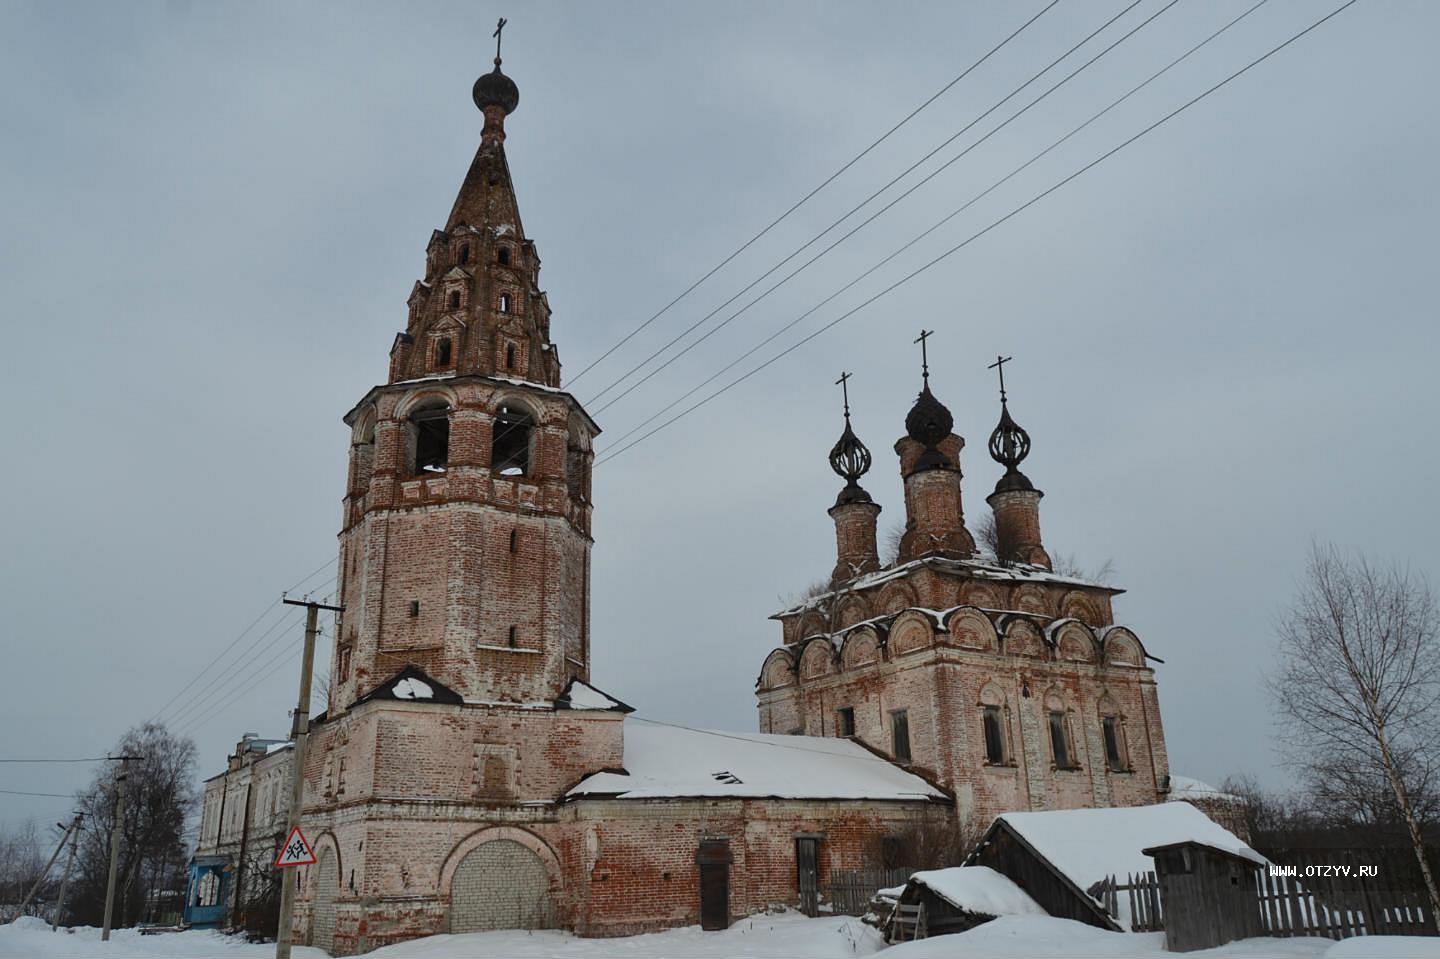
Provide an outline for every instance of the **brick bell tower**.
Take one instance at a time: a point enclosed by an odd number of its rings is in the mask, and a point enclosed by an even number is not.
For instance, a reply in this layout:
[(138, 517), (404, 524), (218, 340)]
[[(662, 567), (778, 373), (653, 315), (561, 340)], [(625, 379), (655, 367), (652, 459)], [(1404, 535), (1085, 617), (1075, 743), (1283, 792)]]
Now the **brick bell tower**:
[(425, 251), (424, 275), (409, 295), (406, 327), (392, 343), (387, 384), (372, 388), (343, 419), (352, 431), (340, 550), (340, 594), (345, 610), (337, 626), (329, 698), (331, 717), (407, 665), (415, 665), (471, 702), (551, 702), (573, 678), (588, 680), (592, 441), (599, 429), (574, 398), (559, 389), (561, 362), (550, 336), (551, 308), (539, 284), (540, 256), (523, 228), (504, 148), (506, 118), (518, 106), (518, 87), (501, 72), (497, 55), (494, 70), (476, 80), (472, 97), (485, 118), (481, 140), (443, 230), (434, 230)]

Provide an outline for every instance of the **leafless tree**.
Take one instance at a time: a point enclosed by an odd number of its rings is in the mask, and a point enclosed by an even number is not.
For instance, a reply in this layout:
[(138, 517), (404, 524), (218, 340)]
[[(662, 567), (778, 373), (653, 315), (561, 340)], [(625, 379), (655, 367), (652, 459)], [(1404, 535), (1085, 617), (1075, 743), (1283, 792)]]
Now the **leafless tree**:
[(1293, 748), (1288, 760), (1299, 768), (1310, 787), (1347, 795), (1362, 806), (1375, 803), (1374, 782), (1388, 786), (1387, 801), (1403, 825), (1413, 848), (1440, 929), (1440, 890), (1425, 858), (1423, 835), (1437, 768), (1437, 736), (1440, 726), (1440, 614), (1427, 581), (1399, 565), (1379, 565), (1361, 555), (1344, 554), (1332, 545), (1312, 545), (1304, 578), (1291, 608), (1279, 624), (1279, 664), (1268, 682), (1285, 741)]
[[(29, 818), (17, 826), (0, 828), (0, 921), (8, 921), (18, 914), (17, 905), (40, 877), (48, 850), (43, 848), (44, 842), (34, 820)], [(40, 915), (42, 895), (27, 908), (27, 914)]]

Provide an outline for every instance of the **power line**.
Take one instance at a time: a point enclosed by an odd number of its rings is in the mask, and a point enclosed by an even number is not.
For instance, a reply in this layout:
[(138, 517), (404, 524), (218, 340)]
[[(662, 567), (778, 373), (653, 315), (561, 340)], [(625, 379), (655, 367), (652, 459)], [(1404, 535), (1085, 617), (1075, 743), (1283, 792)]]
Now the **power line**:
[[(270, 626), (246, 647), (234, 656), (228, 667), (228, 671), (217, 672), (212, 678), (180, 704), (175, 706), (168, 722), (177, 722), (179, 718), (190, 712), (196, 705), (217, 692), (233, 679), (233, 670), (258, 651), (269, 650), (284, 634), (284, 627), (294, 624), (295, 618), (294, 612), (281, 606), (282, 612), (281, 616), (272, 622)], [(269, 638), (269, 643), (261, 646)]]
[(1057, 4), (1059, 0), (1051, 2), (917, 107), (896, 124), (808, 193), (760, 231), (693, 283), (689, 287), (599, 356), (566, 383), (568, 388), (601, 362), (660, 317), (676, 304), (798, 209), (931, 104), (990, 58)]
[(1345, 3), (1143, 129), (959, 243), (782, 351), (628, 444), (598, 460), (596, 466), (624, 452), (738, 385), (899, 287), (941, 262), (1106, 160), (1306, 35), (1354, 4), (1358, 0), (1348, 0)]
[(1269, 0), (1259, 0), (1119, 97), (980, 192), (808, 310), (778, 329), (769, 336), (617, 438), (612, 444), (617, 447), (647, 425), (715, 380), (862, 281), (1020, 173), (1060, 146), (1247, 17)]
[(74, 794), (60, 794), (44, 792), (39, 792), (23, 791), (0, 789), (0, 794), (21, 796), (74, 799)]
[(1133, 0), (1089, 34), (948, 138), (912, 164), (829, 225), (707, 314), (585, 401), (586, 405), (597, 400), (707, 321), (816, 242), (972, 128), (987, 116), (1015, 96), (1143, 1)]
[(105, 761), (111, 757), (92, 757), (90, 758), (0, 758), (0, 763), (85, 763)]
[[(678, 360), (713, 335), (718, 332), (769, 295), (829, 253), (899, 203), (964, 157), (987, 141), (1014, 121), (1020, 117), (1079, 74), (1112, 51), (1118, 46), (1154, 20), (1177, 4), (1180, 0), (1169, 0), (1169, 2), (1146, 18), (1092, 57), (1051, 86), (1020, 109), (990, 130), (977, 140), (946, 161), (940, 166), (922, 178), (895, 197), (856, 226), (770, 287), (711, 329), (661, 364), (653, 369), (642, 378), (617, 395), (594, 411), (594, 415), (597, 415), (637, 389), (654, 376)], [(1052, 67), (1061, 60), (1065, 59), (1068, 55), (1095, 35), (1092, 33), (1090, 37), (1073, 47), (1063, 56), (1052, 63)], [(967, 130), (974, 126), (975, 122), (992, 112), (995, 107), (992, 108), (965, 128)], [(1018, 92), (1035, 79), (1030, 80), (1014, 92)], [(667, 348), (685, 335), (672, 340), (672, 344), (667, 344)], [(1037, 77), (1048, 71), (1050, 66), (1035, 76)], [(837, 224), (847, 218), (851, 214), (846, 214)], [(781, 263), (777, 267), (788, 261), (789, 257)], [(654, 358), (663, 349), (650, 357)], [(996, 107), (1006, 101), (1002, 100)], [(697, 328), (692, 325), (691, 330)], [(856, 210), (861, 208), (856, 206)], [(856, 212), (852, 209), (851, 213)]]

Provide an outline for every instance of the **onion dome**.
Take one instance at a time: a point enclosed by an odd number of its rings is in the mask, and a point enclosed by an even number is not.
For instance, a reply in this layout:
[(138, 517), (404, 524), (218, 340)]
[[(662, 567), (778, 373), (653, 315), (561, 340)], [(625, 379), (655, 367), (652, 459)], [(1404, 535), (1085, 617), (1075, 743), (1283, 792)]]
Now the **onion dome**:
[(1019, 463), (1024, 460), (1030, 451), (1031, 441), (1027, 432), (1015, 422), (1009, 413), (1007, 403), (1002, 398), (1002, 410), (999, 422), (989, 438), (989, 451), (993, 460), (1007, 467), (1006, 472), (996, 485), (996, 492), (1016, 490), (1034, 490), (1032, 483), (1018, 468)]
[(482, 112), (489, 106), (499, 106), (507, 116), (515, 111), (519, 98), (518, 86), (509, 77), (502, 73), (500, 68), (501, 60), (498, 55), (494, 61), (494, 70), (479, 77), (473, 87), (472, 94), (475, 104)]
[(852, 430), (848, 400), (848, 383), (849, 373), (844, 373), (836, 384), (842, 386), (844, 398), (844, 430), (829, 454), (829, 462), (833, 471), (848, 482), (837, 498), (836, 506), (858, 503), (873, 503), (870, 496), (857, 482), (872, 466), (872, 454)]
[(951, 466), (945, 454), (937, 447), (953, 430), (953, 415), (929, 390), (928, 377), (905, 421), (907, 434), (926, 448), (913, 468), (917, 471), (926, 469), (943, 468)]

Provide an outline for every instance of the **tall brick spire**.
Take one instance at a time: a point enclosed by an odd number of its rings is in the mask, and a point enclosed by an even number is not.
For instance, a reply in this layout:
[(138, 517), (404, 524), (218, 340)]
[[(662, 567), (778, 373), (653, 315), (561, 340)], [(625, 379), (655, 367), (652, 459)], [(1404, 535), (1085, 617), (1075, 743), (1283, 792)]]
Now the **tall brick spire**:
[(480, 144), (461, 185), (444, 229), (435, 231), (427, 247), (425, 276), (412, 289), (408, 325), (392, 347), (390, 382), (447, 374), (475, 374), (525, 380), (553, 387), (560, 385), (559, 355), (549, 337), (550, 306), (538, 283), (540, 259), (533, 243), (525, 235), (504, 148), (504, 120), (519, 104), (518, 86), (500, 70), (498, 51), (493, 70), (477, 79), (471, 95), (485, 118)]

